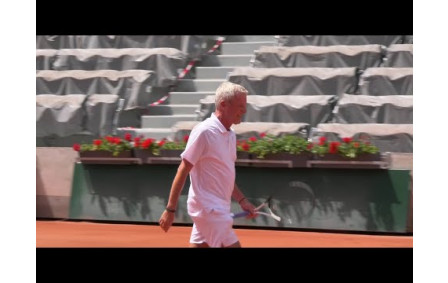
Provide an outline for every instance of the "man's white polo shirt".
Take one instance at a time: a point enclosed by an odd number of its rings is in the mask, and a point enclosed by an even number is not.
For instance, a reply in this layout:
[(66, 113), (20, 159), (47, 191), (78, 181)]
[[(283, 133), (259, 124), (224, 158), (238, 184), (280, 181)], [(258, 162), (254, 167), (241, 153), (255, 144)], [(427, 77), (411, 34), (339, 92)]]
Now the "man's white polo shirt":
[(226, 213), (230, 213), (231, 197), (234, 188), (235, 180), (236, 138), (235, 132), (232, 130), (228, 131), (222, 124), (216, 116), (212, 113), (211, 117), (207, 119), (195, 126), (190, 134), (186, 147), (181, 157), (194, 165), (190, 173), (190, 185), (187, 202), (188, 212), (191, 216), (202, 216), (204, 212), (208, 213), (213, 209), (218, 212)]

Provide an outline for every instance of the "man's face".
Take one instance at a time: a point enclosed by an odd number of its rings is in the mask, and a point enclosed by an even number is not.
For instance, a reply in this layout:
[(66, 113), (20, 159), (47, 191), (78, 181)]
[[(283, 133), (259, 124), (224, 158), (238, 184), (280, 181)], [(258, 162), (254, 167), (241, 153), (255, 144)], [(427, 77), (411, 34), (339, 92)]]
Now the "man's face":
[(240, 123), (243, 116), (246, 113), (247, 95), (243, 94), (239, 94), (241, 95), (238, 95), (232, 100), (227, 104), (227, 109), (226, 113), (230, 121), (232, 121), (232, 124), (238, 124)]

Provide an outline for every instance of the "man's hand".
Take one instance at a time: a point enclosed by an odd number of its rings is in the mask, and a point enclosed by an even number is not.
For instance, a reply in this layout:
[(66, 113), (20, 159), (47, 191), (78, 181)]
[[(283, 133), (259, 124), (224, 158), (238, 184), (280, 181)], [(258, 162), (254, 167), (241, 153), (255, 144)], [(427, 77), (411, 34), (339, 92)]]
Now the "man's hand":
[(240, 202), (241, 209), (250, 213), (247, 217), (249, 219), (254, 218), (259, 215), (256, 213), (255, 206), (249, 201), (245, 198)]
[(159, 224), (162, 229), (166, 232), (168, 232), (169, 228), (171, 227), (174, 220), (175, 213), (164, 210), (159, 220)]

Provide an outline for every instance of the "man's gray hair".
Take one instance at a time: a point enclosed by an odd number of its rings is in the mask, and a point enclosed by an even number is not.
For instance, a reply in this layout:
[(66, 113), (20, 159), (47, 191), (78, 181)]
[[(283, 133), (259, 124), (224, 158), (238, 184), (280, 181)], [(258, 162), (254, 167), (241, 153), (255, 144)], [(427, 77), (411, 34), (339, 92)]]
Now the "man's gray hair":
[(215, 95), (215, 106), (217, 109), (222, 100), (223, 101), (228, 101), (232, 99), (234, 97), (241, 94), (248, 94), (248, 90), (242, 86), (228, 81), (224, 81), (217, 89)]

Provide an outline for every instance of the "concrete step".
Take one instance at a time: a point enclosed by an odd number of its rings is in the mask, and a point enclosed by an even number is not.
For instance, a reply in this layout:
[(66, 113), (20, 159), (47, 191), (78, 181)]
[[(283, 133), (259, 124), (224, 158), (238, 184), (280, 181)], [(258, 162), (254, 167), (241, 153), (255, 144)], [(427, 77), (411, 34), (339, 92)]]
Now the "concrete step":
[(211, 55), (207, 56), (204, 56), (201, 62), (201, 67), (216, 66), (221, 66), (225, 67), (232, 66), (250, 66), (250, 63), (252, 59), (253, 55)]
[(254, 54), (254, 51), (258, 49), (262, 46), (272, 46), (277, 45), (273, 42), (268, 42), (265, 41), (261, 42), (223, 42), (221, 48), (221, 54), (224, 55), (250, 55)]
[(198, 116), (199, 115), (193, 114), (183, 114), (181, 115), (168, 115), (142, 116), (142, 124), (141, 128), (171, 128), (176, 122), (183, 121), (193, 121), (197, 120)]
[(196, 114), (196, 112), (195, 111), (199, 109), (199, 103), (197, 104), (176, 104), (162, 105), (158, 105), (152, 106), (148, 108), (147, 115), (173, 115), (192, 114)]
[(226, 36), (225, 42), (258, 42), (262, 41), (269, 42), (274, 42), (276, 43), (277, 41), (274, 35), (230, 35)]
[(206, 97), (208, 95), (213, 95), (215, 94), (214, 90), (213, 92), (171, 92), (169, 98), (170, 103), (173, 104), (199, 104), (199, 100)]
[(203, 92), (215, 92), (218, 87), (221, 83), (225, 81), (225, 78), (221, 79), (183, 79), (179, 80), (177, 86), (176, 91), (179, 92), (196, 92), (194, 91)]
[(144, 139), (148, 138), (152, 138), (158, 140), (160, 140), (164, 138), (171, 139), (174, 135), (174, 133), (171, 128), (135, 128), (131, 129), (127, 128), (121, 128), (117, 129), (117, 135), (123, 137), (124, 137), (125, 133), (129, 133), (134, 137), (142, 136)]
[(200, 79), (224, 79), (226, 78), (228, 73), (232, 71), (236, 67), (234, 66), (232, 67), (197, 67), (196, 70), (196, 77)]

